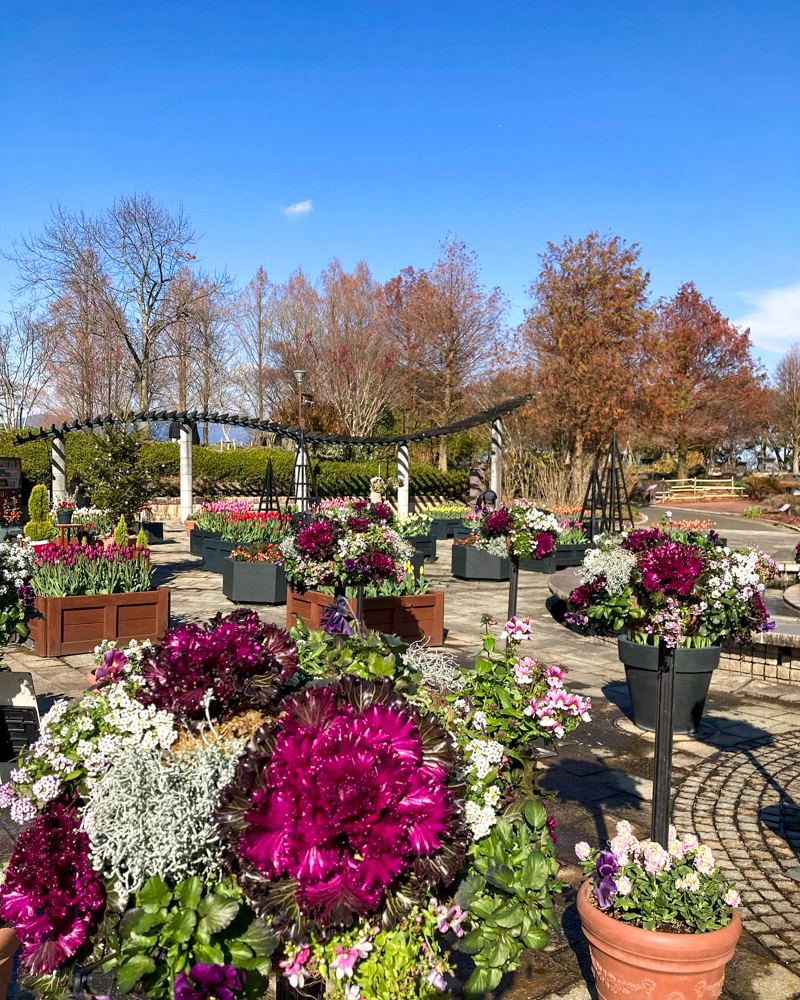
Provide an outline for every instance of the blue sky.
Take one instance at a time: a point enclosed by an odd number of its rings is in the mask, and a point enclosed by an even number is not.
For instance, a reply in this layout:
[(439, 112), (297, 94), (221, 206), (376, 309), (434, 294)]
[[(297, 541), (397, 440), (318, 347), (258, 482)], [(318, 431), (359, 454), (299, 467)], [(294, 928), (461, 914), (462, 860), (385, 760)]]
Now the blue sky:
[[(689, 278), (732, 319), (750, 318), (757, 352), (770, 365), (800, 334), (800, 86), (800, 5), (788, 2), (520, 2), (407, 4), (237, 0), (223, 2), (55, 3), (6, 4), (0, 40), (0, 119), (2, 126), (0, 248), (19, 232), (39, 226), (53, 203), (98, 210), (118, 193), (145, 190), (169, 203), (183, 202), (202, 236), (199, 253), (205, 267), (227, 267), (244, 283), (260, 263), (279, 281), (300, 264), (315, 275), (334, 254), (349, 268), (362, 256), (383, 281), (406, 265), (428, 265), (449, 230), (478, 252), (486, 283), (501, 285), (512, 303), (511, 320), (521, 320), (527, 286), (545, 243), (597, 229), (640, 242), (655, 294), (668, 294)], [(9, 262), (0, 261), (0, 289), (14, 278)], [(283, 209), (306, 202), (311, 210), (287, 215)]]

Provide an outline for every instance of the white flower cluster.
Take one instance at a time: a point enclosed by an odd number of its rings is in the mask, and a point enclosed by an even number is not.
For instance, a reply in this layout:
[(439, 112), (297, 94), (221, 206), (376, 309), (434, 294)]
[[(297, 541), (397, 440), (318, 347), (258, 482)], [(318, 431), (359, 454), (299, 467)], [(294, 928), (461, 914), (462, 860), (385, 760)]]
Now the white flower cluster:
[(478, 539), (476, 547), (486, 552), (503, 558), (507, 558), (509, 554), (507, 540), (505, 536), (482, 537), (478, 534), (477, 539)]
[(108, 735), (101, 738), (101, 752), (107, 756), (127, 747), (134, 747), (138, 749), (169, 748), (176, 739), (176, 731), (174, 725), (174, 718), (171, 713), (156, 710), (153, 705), (146, 706), (130, 695), (123, 684), (115, 684), (106, 689), (103, 696), (108, 708), (104, 716), (104, 725), (117, 731), (115, 735)]
[(761, 555), (755, 548), (744, 552), (731, 550), (726, 547), (719, 550), (720, 557), (710, 563), (710, 574), (708, 580), (708, 590), (710, 598), (717, 600), (733, 591), (737, 598), (746, 601), (764, 590), (765, 585), (760, 570)]
[(517, 510), (521, 508), (525, 508), (524, 521), (519, 525), (519, 529), (537, 533), (544, 532), (551, 532), (558, 536), (560, 529), (557, 517), (551, 513), (516, 501), (512, 506)]
[[(154, 649), (154, 644), (149, 640), (145, 640), (140, 643), (137, 639), (132, 639), (127, 646), (121, 650), (125, 655), (125, 665), (124, 674), (127, 679), (140, 678), (142, 664), (146, 655)], [(104, 655), (108, 652), (119, 650), (116, 641), (105, 639), (94, 648), (95, 662), (98, 666), (102, 664)]]
[(33, 558), (33, 549), (5, 542), (0, 542), (0, 596), (7, 594), (11, 588), (14, 592), (20, 587), (27, 584), (30, 580)]
[(488, 803), (481, 805), (468, 799), (465, 804), (465, 816), (467, 824), (470, 828), (473, 840), (477, 841), (489, 835), (493, 826), (496, 824), (497, 816), (495, 808)]
[(614, 595), (621, 593), (628, 584), (632, 573), (637, 561), (635, 554), (618, 546), (608, 547), (596, 547), (588, 550), (585, 555), (583, 564), (580, 570), (580, 576), (582, 583), (588, 583), (601, 574), (605, 576), (607, 590), (609, 594)]
[(491, 769), (496, 769), (502, 761), (506, 751), (502, 744), (494, 740), (488, 740), (472, 739), (466, 748), (466, 753), (471, 763), (470, 771), (474, 771), (479, 779), (485, 778)]

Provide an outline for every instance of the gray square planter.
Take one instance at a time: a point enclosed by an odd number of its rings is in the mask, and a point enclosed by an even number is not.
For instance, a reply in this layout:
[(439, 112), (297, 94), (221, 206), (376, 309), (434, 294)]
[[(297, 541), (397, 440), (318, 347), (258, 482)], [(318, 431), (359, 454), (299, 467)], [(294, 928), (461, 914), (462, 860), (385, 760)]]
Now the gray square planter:
[(222, 559), (222, 592), (231, 602), (246, 604), (285, 604), (287, 599), (287, 586), (283, 567), (273, 563), (235, 561), (228, 557)]
[(454, 577), (469, 580), (481, 580), (502, 582), (509, 580), (510, 570), (510, 559), (501, 557), (475, 548), (471, 546), (459, 545), (453, 545), (451, 571)]
[(148, 545), (156, 544), (163, 541), (164, 523), (159, 521), (146, 521), (142, 522), (137, 522), (135, 526), (135, 530), (137, 534), (140, 529), (144, 530)]
[(220, 532), (204, 530), (195, 526), (192, 530), (189, 536), (190, 548), (190, 552), (193, 556), (203, 557), (203, 543), (206, 538), (220, 538)]
[(430, 533), (435, 539), (444, 540), (454, 537), (454, 534), (457, 528), (462, 525), (462, 518), (434, 518), (431, 525)]
[(578, 544), (564, 545), (557, 546), (554, 556), (555, 565), (553, 571), (582, 565), (586, 551), (591, 547), (591, 543), (587, 542)]
[(550, 553), (552, 554), (542, 559), (535, 560), (529, 559), (519, 559), (519, 570), (524, 571), (551, 574), (555, 571), (556, 566), (555, 553)]
[(431, 535), (421, 535), (406, 538), (406, 541), (414, 547), (418, 553), (422, 554), (425, 562), (432, 562), (436, 561), (437, 555), (437, 539)]
[(203, 541), (203, 569), (210, 572), (223, 573), (223, 560), (241, 543), (224, 541), (218, 538), (205, 538)]

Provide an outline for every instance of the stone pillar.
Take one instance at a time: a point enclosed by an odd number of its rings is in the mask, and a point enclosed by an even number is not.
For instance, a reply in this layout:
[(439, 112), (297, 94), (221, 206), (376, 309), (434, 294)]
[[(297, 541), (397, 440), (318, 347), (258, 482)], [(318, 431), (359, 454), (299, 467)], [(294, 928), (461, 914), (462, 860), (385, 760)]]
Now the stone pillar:
[(53, 504), (67, 497), (67, 480), (65, 446), (65, 438), (60, 434), (53, 437), (51, 448), (51, 475), (52, 481), (51, 490)]
[(306, 511), (308, 506), (308, 474), (304, 444), (302, 436), (297, 443), (296, 448), (294, 472), (295, 482), (295, 493), (297, 508), (298, 512), (302, 513)]
[(397, 508), (398, 516), (403, 517), (408, 516), (410, 507), (410, 472), (409, 449), (407, 441), (397, 445), (398, 482), (397, 495)]
[(182, 521), (190, 517), (193, 511), (193, 472), (192, 427), (190, 423), (181, 423), (180, 428), (180, 516)]
[(502, 503), (502, 466), (504, 442), (503, 437), (503, 427), (502, 418), (498, 417), (492, 422), (491, 435), (491, 460), (490, 487), (497, 495), (497, 504)]

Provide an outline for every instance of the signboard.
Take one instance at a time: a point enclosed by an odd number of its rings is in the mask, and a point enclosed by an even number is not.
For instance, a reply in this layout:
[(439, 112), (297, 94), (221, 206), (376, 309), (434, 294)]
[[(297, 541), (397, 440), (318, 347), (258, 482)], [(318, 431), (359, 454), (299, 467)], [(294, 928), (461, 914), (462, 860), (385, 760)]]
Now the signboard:
[(17, 458), (0, 458), (0, 489), (13, 490), (21, 490), (21, 459)]

